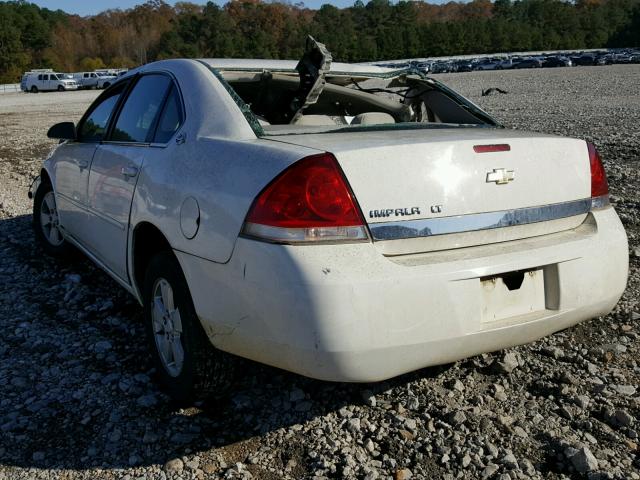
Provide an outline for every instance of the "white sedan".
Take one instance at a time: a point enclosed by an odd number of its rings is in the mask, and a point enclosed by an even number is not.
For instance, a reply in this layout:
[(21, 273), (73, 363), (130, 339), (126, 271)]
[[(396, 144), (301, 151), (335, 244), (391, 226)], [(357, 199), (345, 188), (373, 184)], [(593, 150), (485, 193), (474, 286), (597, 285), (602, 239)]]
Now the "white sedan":
[(627, 237), (618, 216), (609, 203), (606, 176), (596, 148), (582, 140), (504, 129), (477, 106), (420, 72), (334, 63), (323, 45), (310, 41), (302, 61), (238, 60), (167, 60), (145, 65), (121, 77), (95, 100), (78, 124), (64, 123), (51, 127), (49, 137), (63, 139), (46, 160), (33, 190), (35, 235), (48, 253), (63, 256), (73, 247), (82, 251), (140, 301), (160, 382), (178, 400), (187, 402), (226, 388), (236, 355), (323, 380), (357, 382), (378, 381), (417, 369), (528, 342), (612, 310), (625, 288), (628, 269)]

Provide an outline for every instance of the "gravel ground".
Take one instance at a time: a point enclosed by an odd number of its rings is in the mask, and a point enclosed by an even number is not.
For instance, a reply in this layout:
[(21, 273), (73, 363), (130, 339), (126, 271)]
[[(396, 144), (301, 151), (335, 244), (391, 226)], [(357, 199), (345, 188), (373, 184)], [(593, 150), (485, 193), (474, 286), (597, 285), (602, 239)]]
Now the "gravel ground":
[[(631, 269), (628, 289), (613, 313), (529, 345), (417, 372), (375, 385), (347, 385), (318, 382), (258, 365), (250, 365), (228, 401), (177, 410), (154, 386), (140, 321), (141, 309), (112, 280), (84, 259), (64, 263), (44, 257), (33, 244), (26, 189), (52, 144), (45, 136), (48, 126), (63, 119), (77, 120), (96, 92), (0, 95), (0, 404), (0, 479), (39, 478), (297, 478), (480, 478), (513, 479), (536, 478), (593, 478), (640, 479), (639, 331), (640, 197), (638, 190), (640, 150), (640, 65), (442, 75), (437, 77), (481, 105), (508, 126), (592, 139), (604, 156), (613, 199), (630, 237)], [(498, 86), (510, 93), (480, 97), (481, 89)]]

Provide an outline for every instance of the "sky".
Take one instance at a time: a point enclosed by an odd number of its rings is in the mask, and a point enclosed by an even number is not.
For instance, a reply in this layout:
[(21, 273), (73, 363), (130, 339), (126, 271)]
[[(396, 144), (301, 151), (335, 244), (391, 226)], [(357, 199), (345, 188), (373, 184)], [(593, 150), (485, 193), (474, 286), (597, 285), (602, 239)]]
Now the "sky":
[[(144, 0), (101, 0), (97, 1), (81, 0), (31, 0), (34, 4), (53, 10), (59, 9), (69, 13), (82, 15), (83, 16), (96, 14), (108, 9), (118, 8), (125, 9), (130, 8), (138, 4), (144, 3)], [(339, 7), (345, 7), (353, 5), (355, 0), (303, 0), (306, 7), (313, 8), (319, 8), (322, 4), (329, 3)], [(204, 4), (207, 0), (190, 0), (194, 3)], [(226, 3), (226, 0), (214, 0), (220, 5)], [(442, 3), (442, 0), (431, 0), (431, 3)], [(297, 4), (298, 0), (292, 0), (291, 3)], [(166, 3), (175, 4), (174, 0)]]

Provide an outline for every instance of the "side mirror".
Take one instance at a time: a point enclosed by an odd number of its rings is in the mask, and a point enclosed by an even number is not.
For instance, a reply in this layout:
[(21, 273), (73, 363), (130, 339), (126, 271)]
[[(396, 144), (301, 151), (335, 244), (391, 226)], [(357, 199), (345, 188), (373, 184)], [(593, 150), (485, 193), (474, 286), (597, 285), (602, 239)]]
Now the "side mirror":
[(76, 128), (74, 122), (62, 122), (54, 125), (49, 129), (47, 133), (47, 137), (54, 139), (69, 140), (76, 140)]

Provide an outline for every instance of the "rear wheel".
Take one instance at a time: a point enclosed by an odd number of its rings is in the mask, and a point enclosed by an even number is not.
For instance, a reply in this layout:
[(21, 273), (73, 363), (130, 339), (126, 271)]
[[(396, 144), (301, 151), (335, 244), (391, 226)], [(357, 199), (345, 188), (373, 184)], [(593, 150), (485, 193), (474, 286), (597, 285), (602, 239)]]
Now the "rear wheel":
[(212, 346), (196, 314), (187, 284), (177, 259), (171, 252), (161, 252), (152, 257), (146, 272), (143, 291), (144, 301), (144, 318), (148, 341), (160, 384), (167, 393), (178, 403), (187, 404), (213, 396), (222, 396), (231, 388), (236, 359)]
[(33, 85), (30, 90), (33, 93), (38, 93), (38, 90), (37, 86)]
[(48, 254), (59, 257), (68, 256), (73, 250), (72, 246), (62, 236), (54, 192), (51, 186), (48, 182), (42, 182), (37, 190), (34, 198), (33, 217), (33, 225), (35, 237), (38, 242)]

